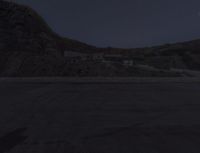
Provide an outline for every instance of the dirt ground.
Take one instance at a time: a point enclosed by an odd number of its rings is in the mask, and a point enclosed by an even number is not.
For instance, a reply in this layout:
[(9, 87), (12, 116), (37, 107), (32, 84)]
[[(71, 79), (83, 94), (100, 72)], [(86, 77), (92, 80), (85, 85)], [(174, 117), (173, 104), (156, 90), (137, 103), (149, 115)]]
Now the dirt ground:
[(175, 82), (162, 81), (156, 82), (147, 81), (118, 83), (101, 82), (91, 83), (49, 82), (20, 82), (0, 82), (0, 153), (200, 153), (200, 82)]

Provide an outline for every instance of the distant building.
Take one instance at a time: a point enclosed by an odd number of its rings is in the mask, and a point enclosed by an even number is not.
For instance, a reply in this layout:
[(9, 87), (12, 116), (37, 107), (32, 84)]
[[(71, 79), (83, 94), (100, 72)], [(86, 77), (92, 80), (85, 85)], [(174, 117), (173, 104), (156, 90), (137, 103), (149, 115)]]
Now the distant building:
[(71, 58), (76, 58), (87, 59), (88, 55), (89, 54), (83, 53), (72, 51), (64, 51), (64, 57)]
[(93, 53), (92, 55), (92, 59), (95, 60), (103, 60), (104, 58), (104, 57), (103, 53)]
[(133, 66), (134, 64), (134, 60), (132, 58), (121, 56), (123, 55), (117, 54), (108, 54), (110, 55), (105, 55), (104, 58), (104, 62), (111, 63), (121, 64), (121, 65), (129, 67), (129, 66)]
[(65, 51), (64, 53), (64, 57), (69, 58), (74, 58), (82, 60), (103, 60), (103, 54), (101, 53), (85, 53), (84, 51), (84, 53), (72, 51)]
[(123, 65), (129, 67), (129, 66), (133, 66), (134, 65), (134, 61), (131, 59), (126, 59), (124, 60), (123, 61)]
[(85, 60), (98, 61), (111, 64), (120, 64), (127, 67), (135, 65), (134, 64), (134, 60), (132, 58), (121, 56), (123, 55), (117, 54), (111, 54), (95, 53), (85, 53), (84, 51), (84, 53), (72, 51), (65, 51), (64, 54), (65, 57), (68, 58), (69, 61), (73, 61), (73, 63), (75, 63), (81, 60)]

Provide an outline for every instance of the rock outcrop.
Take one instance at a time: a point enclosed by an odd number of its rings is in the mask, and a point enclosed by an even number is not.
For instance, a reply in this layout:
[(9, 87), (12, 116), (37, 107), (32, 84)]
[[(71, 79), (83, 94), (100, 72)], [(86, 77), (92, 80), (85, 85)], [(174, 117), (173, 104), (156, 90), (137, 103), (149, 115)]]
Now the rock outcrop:
[[(62, 56), (62, 51), (59, 47), (59, 38), (48, 26), (43, 20), (35, 11), (28, 7), (20, 5), (14, 3), (1, 0), (0, 3), (0, 62), (0, 75), (4, 76), (11, 76), (18, 73), (22, 67), (24, 62), (26, 58), (38, 56), (49, 56), (46, 58), (57, 58)], [(37, 65), (40, 65), (40, 61), (38, 61)]]
[(45, 22), (35, 11), (28, 7), (9, 2), (4, 1), (0, 1), (0, 36), (1, 34), (0, 41), (0, 51), (4, 51), (4, 50), (12, 52), (26, 52), (40, 54), (57, 54), (57, 55), (61, 54), (61, 50), (59, 50), (58, 44), (59, 38), (48, 26)]

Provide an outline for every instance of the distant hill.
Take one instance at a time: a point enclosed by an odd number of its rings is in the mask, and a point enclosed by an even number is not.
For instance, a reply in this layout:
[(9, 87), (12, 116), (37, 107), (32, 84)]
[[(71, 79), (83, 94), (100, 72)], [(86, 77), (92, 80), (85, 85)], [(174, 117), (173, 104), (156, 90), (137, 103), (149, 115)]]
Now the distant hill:
[[(32, 9), (27, 6), (21, 5), (11, 2), (0, 0), (0, 76), (179, 76), (181, 75), (170, 71), (170, 68), (185, 69), (200, 70), (200, 40), (196, 40), (187, 42), (172, 44), (168, 44), (160, 46), (142, 48), (124, 49), (108, 47), (109, 48), (98, 48), (94, 46), (74, 40), (68, 38), (64, 38), (55, 33), (47, 24), (40, 15), (39, 15)], [(63, 55), (65, 51), (81, 52), (87, 54), (101, 53), (105, 55), (119, 55), (124, 59), (128, 58), (133, 60), (135, 64), (132, 68), (123, 67), (122, 65), (111, 64), (111, 65), (101, 61), (78, 61), (78, 63), (69, 63)], [(157, 69), (157, 71), (153, 72), (151, 70), (141, 69), (141, 66), (136, 66), (139, 65), (146, 65)]]
[(192, 40), (194, 41), (183, 42), (181, 43), (169, 44), (153, 47), (145, 49), (141, 52), (134, 53), (133, 57), (134, 56), (137, 54), (144, 57), (143, 58), (145, 63), (156, 67), (165, 68), (163, 67), (170, 68), (188, 69), (193, 70), (200, 70), (200, 40)]
[(66, 38), (62, 38), (52, 31), (50, 27), (45, 22), (42, 17), (29, 7), (1, 0), (0, 3), (0, 36), (1, 50), (12, 51), (22, 51), (45, 54), (46, 53), (51, 53), (60, 54), (64, 50), (68, 49), (75, 50), (88, 49), (90, 50), (96, 47), (94, 47), (77, 41)]
[[(53, 69), (55, 67), (63, 64), (62, 60), (63, 52), (66, 50), (79, 51), (84, 50), (91, 51), (97, 49), (94, 47), (78, 41), (66, 38), (61, 37), (52, 31), (50, 27), (46, 23), (40, 15), (39, 15), (32, 9), (27, 6), (20, 5), (15, 3), (2, 0), (0, 0), (0, 75), (10, 76), (17, 75), (22, 68), (27, 67), (27, 69), (31, 69), (35, 66), (37, 67), (35, 71), (37, 71), (38, 67), (44, 67), (43, 61), (47, 59), (46, 63), (50, 62), (47, 69)], [(26, 63), (26, 61), (29, 57), (34, 61), (35, 65), (32, 65), (33, 63)], [(50, 70), (53, 75), (54, 70)], [(27, 64), (24, 66), (25, 63)], [(54, 67), (52, 66), (53, 63)]]

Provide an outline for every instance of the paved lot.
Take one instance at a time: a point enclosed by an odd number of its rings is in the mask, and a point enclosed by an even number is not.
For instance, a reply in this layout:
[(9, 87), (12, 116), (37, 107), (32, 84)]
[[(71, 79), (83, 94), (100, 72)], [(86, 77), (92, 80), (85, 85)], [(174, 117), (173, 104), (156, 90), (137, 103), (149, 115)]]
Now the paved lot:
[(97, 153), (200, 153), (200, 82), (167, 82), (163, 81), (155, 82), (150, 82), (112, 83), (90, 83), (50, 82), (36, 82), (32, 83), (28, 82), (12, 82), (0, 83), (0, 153)]

